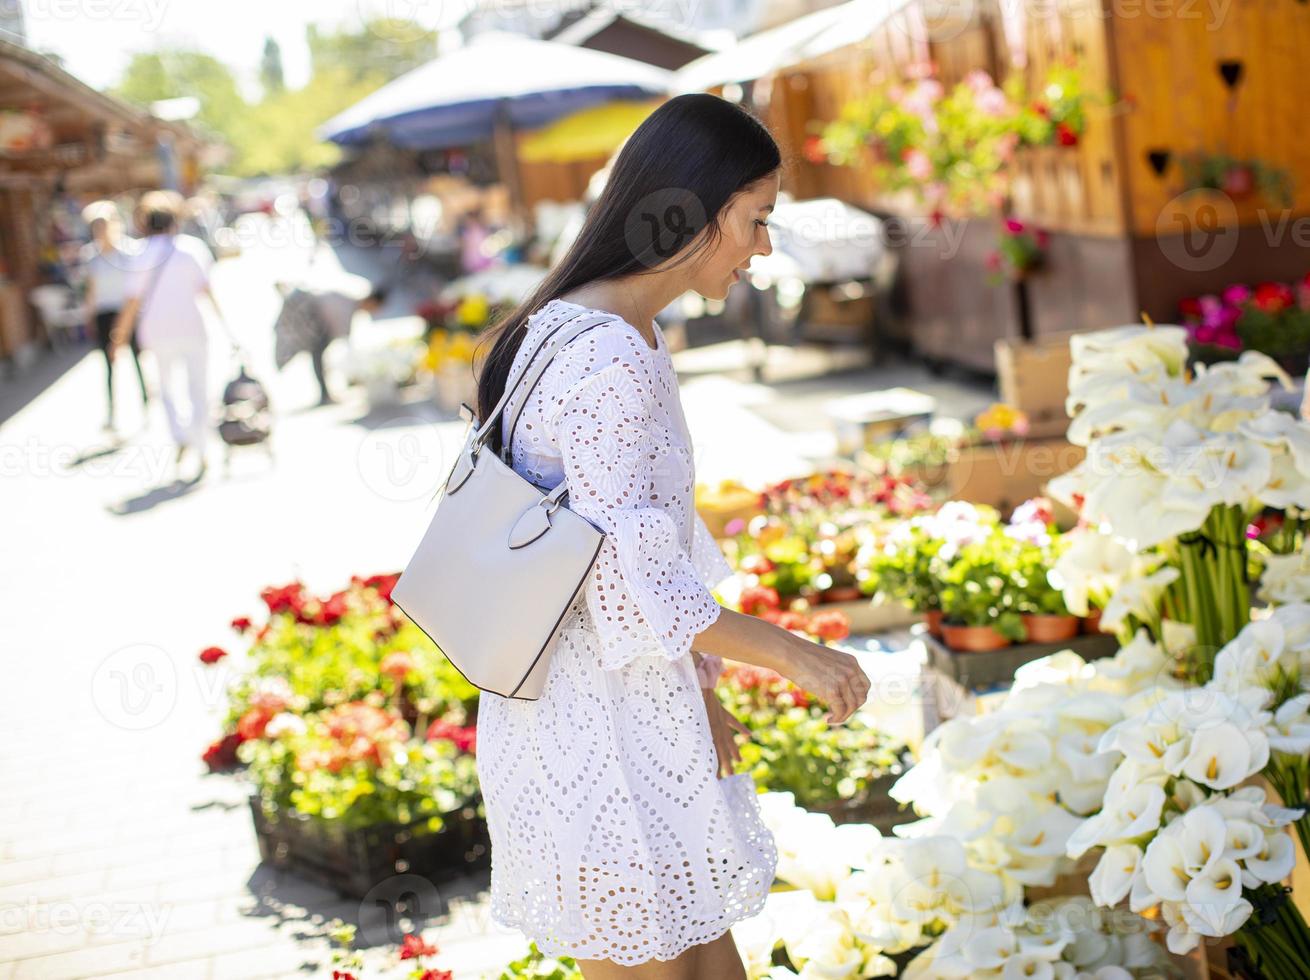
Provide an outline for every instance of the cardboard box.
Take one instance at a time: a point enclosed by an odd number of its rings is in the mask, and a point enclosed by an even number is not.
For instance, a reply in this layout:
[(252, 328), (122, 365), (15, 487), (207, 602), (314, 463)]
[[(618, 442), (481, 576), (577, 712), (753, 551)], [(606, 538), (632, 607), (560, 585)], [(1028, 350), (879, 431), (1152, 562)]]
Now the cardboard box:
[(1028, 417), (1030, 425), (1029, 437), (1041, 438), (1065, 434), (1069, 421), (1065, 406), (1068, 390), (1068, 377), (1071, 361), (1068, 333), (1051, 335), (1034, 341), (999, 339), (995, 345), (995, 357), (1001, 401), (1024, 412)]
[(982, 444), (964, 449), (947, 465), (944, 480), (949, 498), (989, 505), (1006, 514), (1026, 500), (1044, 493), (1046, 484), (1052, 479), (1069, 471), (1085, 458), (1085, 450), (1061, 437), (1041, 439), (1030, 438), (1008, 442)]

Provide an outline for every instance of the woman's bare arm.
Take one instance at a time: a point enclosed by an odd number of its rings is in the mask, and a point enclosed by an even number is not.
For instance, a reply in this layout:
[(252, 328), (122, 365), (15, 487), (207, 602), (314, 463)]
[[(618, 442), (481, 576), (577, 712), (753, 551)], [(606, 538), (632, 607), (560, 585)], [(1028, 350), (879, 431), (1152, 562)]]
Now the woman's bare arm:
[(834, 723), (843, 722), (865, 703), (871, 684), (854, 656), (844, 651), (812, 642), (790, 631), (758, 617), (723, 608), (715, 622), (697, 634), (692, 644), (694, 650), (776, 671), (830, 706), (829, 720)]

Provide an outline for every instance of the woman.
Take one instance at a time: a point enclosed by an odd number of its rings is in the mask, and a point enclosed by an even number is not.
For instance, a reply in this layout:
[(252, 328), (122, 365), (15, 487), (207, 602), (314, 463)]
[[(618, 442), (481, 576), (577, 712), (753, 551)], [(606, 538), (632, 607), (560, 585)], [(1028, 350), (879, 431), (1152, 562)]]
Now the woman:
[[(221, 317), (209, 285), (209, 271), (213, 261), (207, 247), (195, 237), (176, 233), (181, 209), (181, 196), (164, 190), (144, 193), (135, 212), (140, 231), (148, 237), (125, 287), (128, 296), (114, 329), (114, 349), (136, 335), (155, 359), (170, 434), (177, 445), (176, 463), (180, 465), (188, 448), (194, 450), (199, 460), (195, 480), (200, 478), (206, 470), (205, 443), (209, 427), (208, 378), (208, 336), (199, 301), (205, 295)], [(179, 370), (185, 374), (189, 406), (184, 419), (179, 410), (179, 403), (170, 387), (174, 376)]]
[[(122, 248), (121, 221), (116, 207), (109, 201), (97, 201), (83, 209), (83, 218), (93, 239), (83, 248), (82, 261), (86, 285), (85, 306), (92, 313), (97, 344), (105, 359), (107, 384), (107, 413), (104, 428), (112, 432), (115, 422), (113, 371), (113, 357), (111, 351), (111, 334), (120, 311), (126, 300), (126, 281), (130, 256)], [(140, 386), (143, 406), (148, 404), (149, 397), (140, 358), (140, 343), (134, 335), (131, 342), (131, 349)]]
[[(750, 774), (733, 775), (735, 724), (713, 694), (717, 661), (724, 657), (777, 670), (830, 705), (830, 721), (843, 722), (866, 700), (870, 684), (851, 655), (813, 643), (766, 621), (719, 607), (709, 589), (731, 571), (693, 506), (694, 465), (673, 366), (654, 315), (687, 289), (721, 300), (754, 254), (770, 254), (766, 220), (779, 188), (780, 155), (772, 137), (752, 116), (720, 98), (697, 94), (672, 98), (647, 118), (622, 148), (606, 188), (570, 249), (532, 297), (491, 332), (479, 375), (479, 418), (486, 418), (505, 389), (508, 375), (526, 364), (550, 329), (579, 314), (600, 320), (560, 349), (530, 393), (516, 388), (502, 419), (524, 404), (509, 446), (512, 468), (542, 488), (568, 481), (567, 505), (607, 534), (593, 572), (567, 614), (540, 700), (523, 702), (484, 692), (480, 701), (477, 763), (492, 841), (492, 914), (499, 923), (525, 931), (546, 953), (576, 957), (587, 980), (627, 977), (675, 980), (744, 978), (744, 970), (728, 929), (761, 909), (774, 877), (778, 853), (760, 815)], [(507, 435), (504, 421), (490, 443), (500, 453)]]

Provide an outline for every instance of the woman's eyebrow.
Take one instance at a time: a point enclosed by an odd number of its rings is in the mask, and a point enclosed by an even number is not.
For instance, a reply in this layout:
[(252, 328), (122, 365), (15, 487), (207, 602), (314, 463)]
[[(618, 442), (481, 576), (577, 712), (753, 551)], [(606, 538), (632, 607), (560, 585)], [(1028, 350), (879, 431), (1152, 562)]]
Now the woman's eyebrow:
[(763, 205), (759, 210), (766, 212), (771, 212), (774, 208), (774, 204)]

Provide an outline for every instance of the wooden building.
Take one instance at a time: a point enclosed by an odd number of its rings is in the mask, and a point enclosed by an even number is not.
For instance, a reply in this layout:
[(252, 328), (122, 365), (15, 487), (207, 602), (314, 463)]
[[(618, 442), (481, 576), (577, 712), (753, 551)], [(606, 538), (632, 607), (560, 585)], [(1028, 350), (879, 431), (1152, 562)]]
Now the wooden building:
[[(1310, 145), (1297, 133), (1295, 107), (1310, 90), (1294, 65), (1302, 40), (1310, 41), (1310, 6), (1261, 0), (1235, 5), (1196, 5), (1180, 0), (1141, 5), (1078, 0), (1038, 6), (985, 0), (948, 6), (967, 15), (929, 23), (922, 0), (913, 0), (877, 28), (824, 55), (773, 71), (751, 85), (755, 103), (788, 151), (788, 190), (800, 198), (832, 195), (903, 222), (904, 338), (929, 359), (991, 370), (994, 339), (1021, 331), (1017, 290), (987, 282), (986, 258), (998, 239), (998, 219), (978, 218), (934, 228), (915, 201), (885, 195), (858, 169), (809, 162), (800, 151), (812, 121), (835, 119), (846, 102), (866, 91), (872, 80), (904, 73), (914, 64), (932, 63), (947, 88), (978, 68), (1000, 81), (1019, 72), (1033, 91), (1051, 65), (1075, 62), (1086, 89), (1110, 93), (1108, 104), (1089, 107), (1086, 129), (1075, 146), (1019, 150), (1012, 186), (1013, 216), (1051, 232), (1047, 268), (1028, 280), (1028, 321), (1032, 336), (1138, 321), (1143, 311), (1159, 323), (1176, 321), (1179, 300), (1237, 282), (1298, 279), (1310, 269), (1303, 247), (1310, 196)], [(1253, 193), (1238, 198), (1215, 190), (1185, 194), (1178, 160), (1192, 151), (1226, 155), (1285, 169), (1295, 190), (1288, 208)]]
[(122, 101), (100, 93), (44, 57), (20, 45), (0, 39), (0, 177), (0, 360), (21, 367), (31, 360), (41, 339), (40, 325), (27, 301), (32, 288), (40, 283), (41, 250), (49, 246), (50, 209), (58, 196), (79, 201), (168, 185), (167, 164), (174, 168), (179, 191), (190, 192), (199, 178), (199, 156), (205, 144), (184, 125), (162, 121)]

